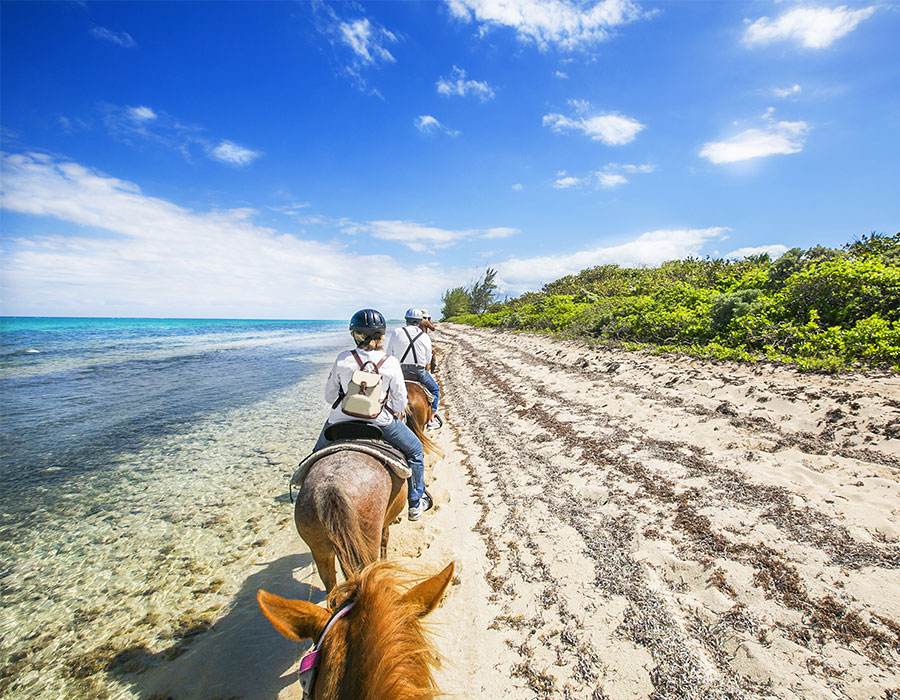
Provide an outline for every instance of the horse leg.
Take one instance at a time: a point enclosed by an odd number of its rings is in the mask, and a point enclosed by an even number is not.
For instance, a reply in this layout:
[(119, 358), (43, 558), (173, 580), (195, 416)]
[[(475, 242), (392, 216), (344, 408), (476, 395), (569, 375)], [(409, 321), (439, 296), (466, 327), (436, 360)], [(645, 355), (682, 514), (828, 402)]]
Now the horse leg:
[(384, 525), (382, 529), (380, 551), (380, 558), (384, 560), (387, 556), (387, 551), (389, 536), (389, 525)]
[(324, 585), (326, 593), (330, 592), (337, 582), (336, 568), (334, 552), (330, 548), (325, 553), (315, 548), (312, 553), (317, 569), (319, 575)]

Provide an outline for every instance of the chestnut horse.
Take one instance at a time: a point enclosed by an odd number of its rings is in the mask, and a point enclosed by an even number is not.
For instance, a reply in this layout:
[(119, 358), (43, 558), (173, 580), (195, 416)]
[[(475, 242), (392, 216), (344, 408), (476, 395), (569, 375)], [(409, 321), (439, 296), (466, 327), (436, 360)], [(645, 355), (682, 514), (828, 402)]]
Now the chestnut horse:
[(439, 657), (424, 633), (421, 619), (437, 606), (451, 580), (454, 567), (452, 562), (440, 573), (401, 593), (398, 589), (398, 572), (392, 563), (380, 562), (365, 568), (331, 591), (328, 597), (328, 610), (306, 601), (288, 600), (259, 589), (257, 599), (264, 614), (282, 635), (297, 642), (307, 638), (317, 640), (313, 652), (301, 661), (301, 672), (314, 675), (303, 679), (310, 684), (303, 696), (312, 700), (426, 700), (438, 695), (431, 670), (438, 663)]
[[(386, 555), (390, 524), (400, 515), (407, 504), (407, 481), (398, 477), (376, 458), (360, 452), (344, 450), (326, 456), (314, 463), (305, 477), (295, 503), (294, 518), (297, 531), (310, 549), (326, 591), (330, 591), (337, 582), (335, 557), (346, 577)], [(422, 442), (425, 453), (441, 456), (440, 448), (424, 434), (424, 427), (430, 417), (430, 407), (424, 392), (419, 385), (407, 382), (408, 401), (407, 412), (407, 425)]]

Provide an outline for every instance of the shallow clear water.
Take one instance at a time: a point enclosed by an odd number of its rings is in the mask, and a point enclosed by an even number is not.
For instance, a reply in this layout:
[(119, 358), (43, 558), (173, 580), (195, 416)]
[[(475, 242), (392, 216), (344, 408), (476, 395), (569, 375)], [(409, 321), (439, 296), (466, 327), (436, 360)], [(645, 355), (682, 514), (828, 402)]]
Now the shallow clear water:
[(324, 380), (336, 352), (347, 345), (346, 323), (314, 322), (87, 319), (2, 319), (0, 327), (0, 610), (0, 695), (13, 698), (141, 696), (125, 672), (144, 670), (126, 661), (154, 656), (157, 663), (181, 653), (195, 631), (204, 629), (225, 610), (260, 548), (274, 532), (292, 527), (285, 503), (288, 479), (296, 463), (309, 451), (328, 410), (322, 397)]

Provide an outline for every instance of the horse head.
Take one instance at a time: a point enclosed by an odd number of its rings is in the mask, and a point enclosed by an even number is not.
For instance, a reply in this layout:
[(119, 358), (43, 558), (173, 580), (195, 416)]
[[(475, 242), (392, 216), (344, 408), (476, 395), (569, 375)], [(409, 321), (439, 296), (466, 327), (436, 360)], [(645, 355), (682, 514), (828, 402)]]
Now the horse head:
[(297, 642), (306, 639), (317, 640), (313, 649), (301, 663), (301, 675), (309, 672), (307, 658), (315, 654), (313, 687), (305, 688), (304, 697), (313, 700), (348, 700), (352, 698), (407, 700), (432, 698), (437, 694), (432, 673), (440, 658), (425, 634), (421, 619), (436, 608), (451, 581), (454, 569), (452, 562), (441, 572), (401, 592), (401, 574), (393, 563), (381, 562), (371, 565), (332, 590), (328, 597), (328, 610), (306, 601), (285, 599), (262, 590), (258, 591), (257, 600), (264, 614), (282, 635)]

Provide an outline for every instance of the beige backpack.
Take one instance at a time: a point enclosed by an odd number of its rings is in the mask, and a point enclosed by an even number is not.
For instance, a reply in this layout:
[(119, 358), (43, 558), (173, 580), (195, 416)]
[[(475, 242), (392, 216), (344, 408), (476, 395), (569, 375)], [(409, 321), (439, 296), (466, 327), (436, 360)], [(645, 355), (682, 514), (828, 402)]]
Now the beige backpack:
[[(389, 355), (386, 355), (376, 364), (371, 361), (363, 362), (357, 352), (353, 349), (352, 354), (361, 369), (354, 372), (349, 383), (347, 393), (340, 399), (342, 412), (347, 415), (359, 418), (374, 419), (380, 414), (387, 401), (389, 392), (386, 392), (382, 401), (382, 378), (378, 371)], [(374, 371), (366, 371), (366, 365), (371, 365)]]

